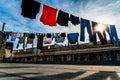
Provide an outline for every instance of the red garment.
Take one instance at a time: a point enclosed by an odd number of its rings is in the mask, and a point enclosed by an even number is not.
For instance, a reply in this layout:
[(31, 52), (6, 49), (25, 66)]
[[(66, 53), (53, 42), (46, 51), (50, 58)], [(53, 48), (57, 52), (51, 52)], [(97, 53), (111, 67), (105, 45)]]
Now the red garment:
[(42, 49), (43, 47), (43, 40), (44, 36), (43, 35), (39, 35), (38, 38), (37, 49)]
[(44, 23), (43, 24), (51, 26), (56, 26), (56, 19), (57, 9), (52, 8), (48, 6), (44, 5), (42, 16), (41, 15), (40, 21)]

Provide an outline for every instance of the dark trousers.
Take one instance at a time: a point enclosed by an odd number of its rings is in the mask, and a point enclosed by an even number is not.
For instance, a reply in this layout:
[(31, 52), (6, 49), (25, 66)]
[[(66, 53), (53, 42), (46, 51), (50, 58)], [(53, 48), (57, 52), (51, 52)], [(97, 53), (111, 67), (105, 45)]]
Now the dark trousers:
[(99, 39), (100, 39), (101, 44), (107, 44), (106, 31), (109, 35), (110, 38), (110, 32), (109, 28), (107, 24), (103, 24), (104, 29), (105, 28), (103, 31), (103, 33), (102, 33), (99, 31), (97, 31), (95, 30), (98, 24), (97, 22), (92, 22), (93, 36), (93, 43), (96, 44), (97, 44), (97, 34)]

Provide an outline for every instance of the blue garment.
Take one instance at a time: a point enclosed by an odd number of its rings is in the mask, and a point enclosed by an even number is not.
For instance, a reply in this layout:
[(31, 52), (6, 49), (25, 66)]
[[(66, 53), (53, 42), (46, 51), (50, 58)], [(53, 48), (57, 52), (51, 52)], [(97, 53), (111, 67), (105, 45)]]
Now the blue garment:
[[(118, 45), (120, 45), (117, 33), (115, 26), (116, 25), (110, 25), (110, 29), (111, 41), (113, 46)], [(114, 40), (114, 38), (115, 38), (115, 39)]]
[(56, 43), (63, 43), (65, 41), (65, 37), (56, 37), (55, 40)]
[(80, 33), (81, 37), (80, 35), (80, 41), (85, 41), (85, 33), (84, 30), (86, 26), (89, 36), (89, 41), (92, 42), (93, 42), (93, 38), (92, 33), (90, 22), (89, 20), (83, 19), (81, 17), (81, 29)]
[(68, 42), (68, 43), (75, 44), (77, 42), (78, 42), (79, 33), (69, 33), (71, 34), (67, 34)]

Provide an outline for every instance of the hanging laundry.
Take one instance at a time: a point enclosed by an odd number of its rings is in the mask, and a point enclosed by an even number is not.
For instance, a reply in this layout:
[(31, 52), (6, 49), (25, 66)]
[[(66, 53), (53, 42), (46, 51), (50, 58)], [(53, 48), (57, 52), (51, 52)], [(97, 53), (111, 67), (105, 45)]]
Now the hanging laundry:
[(19, 37), (19, 42), (20, 44), (25, 42), (25, 37)]
[(69, 14), (60, 10), (59, 11), (57, 19), (57, 23), (61, 25), (62, 26), (68, 26)]
[(57, 9), (55, 9), (46, 5), (44, 5), (42, 16), (40, 17), (40, 21), (44, 23), (43, 24), (51, 26), (56, 26), (56, 19)]
[(65, 41), (65, 37), (56, 37), (55, 40), (56, 43), (63, 43)]
[(47, 38), (47, 36), (45, 36), (43, 41), (45, 45), (46, 44), (51, 44), (53, 39), (52, 40), (52, 36), (51, 38)]
[[(57, 33), (55, 34), (55, 41), (56, 43), (63, 43), (65, 41), (65, 37), (61, 37), (66, 35), (64, 35), (64, 33), (62, 34)], [(62, 35), (62, 36), (61, 35)]]
[(51, 33), (47, 33), (47, 38), (52, 38), (52, 37)]
[(61, 33), (61, 37), (66, 37), (66, 33)]
[(43, 43), (44, 35), (39, 33), (40, 34), (36, 34), (36, 37), (37, 41), (36, 39), (37, 45), (37, 46), (34, 50), (34, 55), (37, 56), (40, 54), (41, 50), (43, 47)]
[(104, 24), (102, 23), (103, 28), (104, 26), (103, 35), (105, 40), (107, 40), (106, 31), (108, 34), (110, 39), (110, 43), (111, 43), (111, 39), (109, 26), (108, 24)]
[(12, 32), (11, 37), (11, 41), (15, 41), (17, 36), (17, 32)]
[[(103, 44), (107, 44), (106, 35), (105, 31), (109, 32), (107, 33), (110, 34), (109, 28), (107, 24), (105, 24), (101, 26), (99, 26), (100, 24), (101, 23), (93, 22), (92, 20), (92, 24), (93, 34), (93, 43), (96, 44), (97, 44), (97, 34), (99, 39), (100, 39), (102, 45)], [(102, 27), (104, 27), (103, 33), (99, 31), (96, 31), (96, 27), (99, 27), (97, 26)]]
[(43, 47), (43, 42), (44, 36), (42, 35), (38, 35), (38, 39), (37, 43), (38, 41), (37, 45), (37, 49), (42, 49)]
[(70, 42), (70, 44), (74, 44), (78, 43), (78, 41), (79, 33), (70, 33), (68, 35), (67, 33), (68, 42), (68, 47)]
[(54, 39), (56, 37), (60, 37), (62, 35), (59, 33), (55, 33), (54, 35)]
[(32, 44), (32, 49), (33, 47), (33, 38), (31, 38), (27, 37), (26, 48), (27, 46), (27, 44)]
[(35, 37), (35, 35), (33, 34), (31, 34), (28, 36), (27, 37), (26, 48), (27, 46), (27, 44), (32, 44), (32, 48), (33, 48), (33, 44), (34, 46), (33, 41)]
[(14, 44), (11, 42), (6, 42), (6, 47), (4, 48), (9, 49), (10, 49), (11, 54), (13, 49)]
[(25, 47), (25, 36), (26, 38), (25, 33), (22, 37), (21, 35), (23, 34), (20, 34), (19, 40), (16, 48), (20, 47), (19, 46), (19, 44), (23, 44), (23, 50)]
[(34, 33), (30, 33), (32, 34), (29, 34), (29, 38), (35, 39), (33, 38), (35, 38), (35, 34)]
[(54, 33), (51, 33), (52, 41), (54, 38)]
[(21, 33), (19, 31), (17, 34), (17, 38), (21, 37)]
[(89, 35), (89, 41), (92, 42), (93, 42), (93, 38), (92, 33), (90, 22), (89, 20), (83, 19), (81, 17), (81, 25), (80, 29), (81, 27), (80, 31), (81, 29), (80, 33), (81, 37), (80, 35), (80, 41), (85, 41), (85, 31), (84, 30), (86, 26), (87, 30), (87, 31)]
[(119, 40), (115, 26), (116, 25), (110, 25), (110, 32), (112, 45), (115, 46), (115, 45), (120, 46), (120, 44)]
[(23, 15), (23, 16), (31, 19), (35, 19), (36, 18), (36, 14), (40, 11), (39, 10), (41, 3), (39, 3), (33, 0), (22, 0), (22, 4), (21, 5), (22, 11), (21, 15)]
[(27, 37), (27, 43), (25, 44), (33, 44), (33, 39), (28, 37)]
[(77, 17), (71, 14), (70, 17), (70, 19), (68, 20), (70, 20), (72, 24), (76, 25), (80, 24), (80, 22), (79, 17)]

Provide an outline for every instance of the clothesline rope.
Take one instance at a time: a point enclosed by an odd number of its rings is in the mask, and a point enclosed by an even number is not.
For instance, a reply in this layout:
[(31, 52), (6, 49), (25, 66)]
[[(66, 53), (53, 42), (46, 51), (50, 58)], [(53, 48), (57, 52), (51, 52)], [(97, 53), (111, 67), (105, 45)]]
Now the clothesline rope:
[[(20, 33), (29, 33), (31, 32), (22, 31), (24, 32), (18, 32)], [(4, 31), (7, 32), (17, 32), (19, 31)], [(0, 21), (1, 25), (3, 25), (4, 22)], [(6, 24), (5, 26), (11, 26), (11, 25)], [(120, 29), (120, 28), (116, 27), (116, 29)], [(120, 25), (114, 25), (116, 26), (120, 26)], [(51, 33), (55, 33), (53, 32), (48, 32)], [(2, 26), (1, 28), (2, 31)], [(42, 33), (44, 34), (43, 31)], [(35, 31), (34, 33), (36, 33)], [(62, 33), (61, 31), (60, 33)], [(5, 28), (6, 28), (7, 27), (5, 27)], [(69, 28), (69, 27), (68, 26), (68, 28)], [(75, 27), (74, 26), (74, 28), (75, 28)]]

